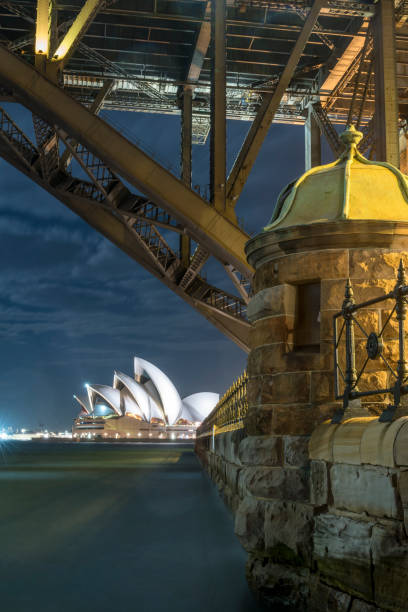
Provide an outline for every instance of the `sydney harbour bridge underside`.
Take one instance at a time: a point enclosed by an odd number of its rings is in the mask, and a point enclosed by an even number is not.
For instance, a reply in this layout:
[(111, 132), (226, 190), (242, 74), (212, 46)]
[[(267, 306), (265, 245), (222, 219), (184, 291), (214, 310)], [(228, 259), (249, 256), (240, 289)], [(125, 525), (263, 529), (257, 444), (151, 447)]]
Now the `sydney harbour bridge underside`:
[[(253, 271), (245, 259), (244, 247), (249, 237), (237, 222), (235, 207), (272, 122), (305, 125), (305, 161), (307, 169), (321, 163), (321, 137), (325, 137), (335, 158), (343, 149), (335, 126), (352, 122), (365, 134), (359, 149), (368, 157), (405, 167), (408, 106), (408, 2), (404, 0), (287, 0), (18, 0), (0, 1), (0, 96), (8, 111), (0, 109), (0, 155), (94, 227), (186, 301), (241, 347), (247, 350), (250, 325), (246, 313)], [(137, 140), (125, 136), (104, 118), (98, 116), (102, 110), (167, 114), (180, 116), (180, 165), (178, 171), (169, 171), (149, 154)], [(208, 137), (210, 149), (209, 192), (192, 188), (192, 147), (205, 145)], [(228, 177), (226, 171), (226, 119), (246, 121), (249, 129)], [(35, 137), (30, 138), (13, 118), (13, 103), (31, 111)], [(216, 259), (225, 270), (225, 283), (211, 284), (212, 260)]]

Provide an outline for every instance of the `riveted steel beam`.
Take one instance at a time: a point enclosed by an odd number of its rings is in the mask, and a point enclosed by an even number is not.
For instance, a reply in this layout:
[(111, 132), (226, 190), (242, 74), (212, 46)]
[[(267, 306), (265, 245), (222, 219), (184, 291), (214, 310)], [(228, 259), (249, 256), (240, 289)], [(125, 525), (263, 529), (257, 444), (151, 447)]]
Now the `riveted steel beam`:
[(394, 0), (380, 0), (374, 21), (375, 67), (375, 124), (376, 158), (382, 161), (386, 161), (398, 167), (400, 162), (399, 155), (398, 110), (398, 97), (396, 73), (395, 29)]
[(115, 172), (127, 180), (150, 199), (170, 212), (178, 221), (184, 225), (194, 239), (222, 262), (231, 263), (246, 276), (251, 276), (253, 271), (246, 261), (244, 248), (248, 235), (228, 219), (206, 203), (202, 198), (136, 146), (129, 141), (112, 127), (71, 98), (61, 89), (47, 79), (25, 62), (4, 48), (0, 48), (0, 81), (10, 86), (23, 105), (66, 131), (68, 135), (84, 145), (107, 164)]
[[(188, 188), (191, 188), (192, 168), (192, 97), (193, 93), (191, 87), (185, 86), (182, 91), (182, 96), (181, 103), (182, 107), (181, 118), (181, 178)], [(180, 234), (180, 257), (182, 265), (186, 268), (188, 268), (190, 261), (191, 242), (189, 236), (185, 234)]]
[[(100, 112), (106, 99), (110, 94), (114, 86), (114, 81), (115, 80), (111, 79), (106, 80), (89, 107), (89, 110), (96, 115)], [(72, 158), (72, 154), (70, 148), (76, 149), (78, 143), (72, 141), (66, 149), (61, 157), (61, 163), (63, 167), (67, 167), (70, 163)]]
[(221, 332), (232, 340), (243, 350), (247, 353), (249, 353), (249, 341), (251, 326), (248, 322), (242, 319), (238, 319), (231, 316), (230, 317), (220, 313), (210, 305), (201, 302), (197, 302), (195, 306), (198, 311)]
[(245, 279), (242, 278), (234, 269), (230, 264), (226, 264), (224, 267), (230, 279), (246, 304), (250, 303), (249, 302), (249, 294), (247, 290), (248, 284)]
[(189, 83), (196, 83), (198, 82), (211, 39), (211, 24), (210, 20), (211, 12), (211, 2), (207, 1), (204, 14), (205, 20), (201, 23), (199, 32), (195, 44), (190, 64), (187, 71), (186, 80)]
[(104, 4), (104, 0), (86, 0), (83, 6), (74, 21), (57, 47), (52, 56), (52, 61), (61, 63), (67, 61), (90, 24), (97, 13)]
[(231, 206), (235, 205), (241, 193), (267, 133), (278, 109), (283, 96), (293, 76), (301, 55), (317, 21), (320, 11), (328, 0), (315, 0), (289, 58), (273, 94), (265, 95), (256, 117), (253, 122), (228, 178), (227, 189), (227, 197)]
[(90, 107), (90, 111), (96, 115), (100, 112), (102, 108), (106, 98), (109, 96), (113, 89), (115, 84), (113, 79), (107, 79), (102, 87), (98, 92), (93, 102)]
[(183, 89), (181, 96), (181, 174), (183, 182), (189, 187), (191, 186), (192, 168), (192, 88), (186, 85)]
[(338, 157), (342, 153), (344, 146), (340, 139), (334, 126), (330, 120), (325, 110), (319, 102), (310, 105), (310, 110), (316, 122), (319, 126), (321, 131), (325, 136), (328, 143), (335, 157)]
[(129, 218), (119, 215), (114, 208), (106, 208), (104, 204), (94, 199), (92, 194), (81, 179), (77, 179), (61, 170), (53, 176), (52, 181), (42, 172), (38, 161), (40, 152), (6, 113), (0, 108), (0, 155), (76, 213), (90, 225), (116, 245), (203, 315), (221, 331), (245, 350), (248, 350), (248, 336), (250, 327), (245, 315), (245, 304), (243, 300), (211, 285), (197, 275), (199, 265), (192, 279), (183, 286), (178, 283), (178, 272), (181, 262), (148, 218)]
[(37, 14), (36, 21), (35, 44), (35, 53), (47, 57), (50, 51), (51, 20), (53, 0), (37, 0)]
[(315, 118), (311, 108), (308, 108), (308, 114), (305, 123), (305, 170), (307, 171), (314, 167), (321, 165), (321, 135), (320, 128)]
[(57, 71), (50, 64), (49, 59), (54, 52), (57, 38), (57, 11), (56, 0), (37, 0), (36, 28), (34, 49), (35, 51), (35, 64), (36, 68), (46, 74), (50, 79), (56, 80), (57, 76)]
[(190, 285), (201, 269), (209, 258), (209, 253), (203, 249), (198, 245), (193, 255), (189, 266), (181, 279), (179, 283), (179, 288), (186, 289)]
[(226, 213), (226, 90), (226, 0), (218, 0), (211, 5), (212, 58), (211, 69), (211, 116), (210, 139), (210, 181), (211, 201), (219, 212)]

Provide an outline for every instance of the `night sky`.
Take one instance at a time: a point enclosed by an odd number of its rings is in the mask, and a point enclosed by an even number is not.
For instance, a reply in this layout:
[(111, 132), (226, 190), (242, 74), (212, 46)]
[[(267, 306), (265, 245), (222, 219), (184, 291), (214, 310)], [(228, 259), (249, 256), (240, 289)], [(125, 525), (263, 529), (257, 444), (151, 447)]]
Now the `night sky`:
[[(112, 384), (114, 368), (132, 374), (133, 356), (137, 355), (152, 362), (168, 374), (182, 396), (201, 391), (224, 392), (245, 367), (246, 355), (203, 318), (146, 271), (60, 203), (0, 158), (0, 285), (1, 376), (0, 381), (0, 427), (37, 427), (42, 423), (50, 429), (69, 429), (78, 411), (72, 393), (82, 393), (84, 383)], [(273, 125), (261, 151), (238, 205), (237, 212), (249, 234), (256, 234), (269, 221), (279, 190), (304, 170), (303, 127)], [(104, 117), (138, 140), (163, 163), (178, 165), (180, 124), (178, 117), (124, 113), (104, 113)], [(196, 146), (193, 155), (193, 184), (208, 184), (208, 147)], [(228, 153), (230, 166), (250, 124), (235, 121), (229, 122)], [(32, 137), (31, 117), (23, 107), (9, 104), (4, 107)]]

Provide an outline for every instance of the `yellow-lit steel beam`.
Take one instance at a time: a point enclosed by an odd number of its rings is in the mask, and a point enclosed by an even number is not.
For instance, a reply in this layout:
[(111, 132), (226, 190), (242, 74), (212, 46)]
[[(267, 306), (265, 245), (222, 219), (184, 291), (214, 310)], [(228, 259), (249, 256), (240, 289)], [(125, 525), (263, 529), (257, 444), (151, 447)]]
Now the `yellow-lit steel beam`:
[(385, 161), (399, 167), (400, 163), (398, 118), (398, 94), (396, 68), (396, 53), (395, 12), (393, 0), (380, 0), (376, 6), (376, 15), (374, 19), (375, 77), (375, 112), (374, 119), (376, 142), (376, 160)]
[(41, 174), (34, 171), (29, 161), (15, 150), (6, 139), (0, 138), (0, 155), (29, 178), (45, 189), (83, 219), (85, 221), (129, 256), (136, 261), (199, 312), (210, 322), (245, 351), (249, 352), (249, 338), (250, 324), (242, 318), (236, 318), (209, 305), (191, 296), (178, 285), (167, 275), (163, 271), (135, 237), (135, 230), (127, 224), (125, 220), (111, 211), (94, 205), (94, 203), (73, 193), (52, 186), (47, 182), (43, 180)]
[(228, 178), (227, 185), (227, 198), (229, 206), (234, 206), (238, 199), (244, 186), (267, 133), (284, 94), (289, 85), (307, 42), (317, 21), (321, 9), (326, 4), (328, 0), (315, 0), (305, 21), (302, 29), (280, 78), (279, 82), (273, 94), (265, 95), (260, 108), (253, 122)]
[(36, 34), (35, 35), (35, 54), (47, 57), (50, 51), (51, 20), (53, 5), (53, 0), (37, 0)]
[(244, 246), (249, 237), (244, 231), (207, 203), (201, 197), (112, 127), (69, 96), (65, 91), (57, 86), (27, 63), (3, 47), (0, 47), (0, 81), (9, 85), (21, 103), (35, 113), (66, 131), (70, 138), (76, 139), (104, 161), (112, 170), (124, 178), (158, 205), (169, 211), (188, 231), (194, 240), (223, 263), (231, 263), (246, 277), (252, 276), (253, 270), (246, 261)]
[(93, 19), (103, 4), (104, 0), (86, 0), (84, 5), (52, 56), (52, 61), (55, 62), (67, 61), (69, 57), (72, 53), (75, 47), (91, 23)]

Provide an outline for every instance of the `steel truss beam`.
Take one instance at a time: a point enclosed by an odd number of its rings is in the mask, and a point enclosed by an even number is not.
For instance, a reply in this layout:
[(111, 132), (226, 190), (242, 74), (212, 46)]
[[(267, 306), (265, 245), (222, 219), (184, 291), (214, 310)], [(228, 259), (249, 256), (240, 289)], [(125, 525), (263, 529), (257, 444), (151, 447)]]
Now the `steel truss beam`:
[[(303, 123), (306, 107), (321, 95), (322, 106), (314, 104), (308, 119), (317, 144), (318, 127), (327, 138), (336, 157), (343, 150), (333, 123), (357, 121), (365, 135), (360, 147), (374, 155), (379, 119), (369, 121), (374, 109), (372, 78), (373, 64), (372, 40), (368, 37), (362, 50), (368, 20), (374, 13), (375, 1), (329, 0), (309, 0), (227, 0), (196, 3), (184, 0), (185, 15), (176, 10), (177, 0), (171, 0), (156, 10), (103, 9), (84, 41), (75, 39), (76, 52), (64, 74), (65, 93), (40, 80), (34, 70), (26, 71), (27, 63), (7, 67), (12, 61), (0, 51), (0, 84), (4, 95), (13, 95), (33, 111), (37, 144), (30, 163), (24, 156), (30, 148), (20, 134), (18, 143), (0, 137), (2, 155), (33, 178), (138, 261), (243, 347), (248, 328), (244, 313), (248, 296), (247, 283), (252, 271), (247, 267), (242, 248), (247, 236), (226, 219), (225, 209), (233, 209), (272, 119)], [(223, 6), (228, 4), (226, 24), (227, 57), (226, 92), (226, 108), (217, 117), (256, 118), (228, 181), (211, 181), (213, 187), (227, 187), (226, 205), (219, 207), (221, 214), (191, 190), (191, 147), (196, 119), (202, 120), (205, 134), (210, 114), (210, 67), (207, 52), (210, 35), (209, 9)], [(83, 113), (83, 108), (73, 105), (67, 91), (96, 112), (91, 106), (162, 113), (182, 113), (182, 178), (181, 182), (107, 125)], [(36, 0), (0, 1), (1, 5), (19, 17), (4, 16), (11, 25), (1, 42), (10, 50), (29, 44), (26, 21), (32, 26)], [(212, 254), (221, 261), (240, 298), (204, 282), (201, 271)], [(402, 102), (404, 98), (407, 30), (399, 30), (398, 81)], [(57, 9), (69, 12), (72, 19), (58, 27), (59, 39), (79, 17), (79, 7), (59, 4)], [(395, 66), (385, 32), (389, 27), (382, 30), (384, 52), (374, 68), (378, 72), (379, 61)], [(88, 180), (73, 178), (66, 169), (73, 158), (86, 174)], [(172, 249), (159, 228), (178, 234), (181, 249)], [(313, 37), (309, 40), (305, 29), (319, 3), (324, 5), (310, 29)], [(397, 7), (399, 26), (404, 24), (407, 3), (403, 0)], [(146, 197), (135, 196), (128, 190), (120, 176), (134, 184)], [(390, 95), (385, 93), (381, 115), (390, 116)], [(186, 86), (192, 87), (196, 95), (177, 97)], [(387, 70), (381, 69), (384, 93), (388, 89)], [(34, 62), (31, 48), (24, 51), (27, 62)], [(332, 82), (324, 91), (319, 86), (325, 77)], [(95, 7), (99, 0), (83, 0), (82, 4)], [(390, 7), (393, 0), (380, 0), (380, 7)], [(220, 128), (212, 133), (220, 135), (219, 143), (226, 144)], [(310, 164), (318, 163), (318, 144)], [(198, 246), (191, 255), (190, 239)], [(349, 61), (337, 66), (348, 52)], [(66, 97), (54, 98), (55, 90)], [(379, 8), (376, 21), (384, 17)], [(307, 19), (303, 25), (295, 14)], [(303, 49), (298, 49), (303, 36)], [(222, 164), (212, 166), (219, 171)]]
[(336, 130), (330, 120), (325, 110), (319, 102), (311, 105), (311, 112), (313, 117), (319, 126), (321, 131), (325, 136), (328, 143), (335, 157), (337, 157), (343, 152), (344, 146), (340, 140)]
[[(210, 142), (210, 178), (211, 200), (217, 211), (226, 214), (226, 99), (226, 45), (225, 41), (226, 29), (226, 0), (218, 0), (211, 4), (212, 53), (211, 88), (211, 119)], [(232, 210), (234, 222), (235, 214)]]
[(396, 73), (395, 27), (394, 0), (380, 0), (377, 6), (377, 12), (374, 22), (375, 54), (376, 107), (375, 120), (376, 148), (376, 159), (386, 161), (398, 167), (400, 163), (399, 152), (398, 113), (398, 97)]
[(211, 2), (207, 0), (204, 13), (204, 20), (201, 24), (196, 40), (193, 52), (186, 76), (187, 83), (197, 83), (204, 63), (210, 43), (211, 37), (211, 24), (210, 20), (211, 14)]
[[(368, 16), (373, 14), (373, 7), (362, 2), (358, 2), (351, 0), (328, 0), (325, 13), (338, 16), (342, 15), (347, 16)], [(309, 3), (304, 0), (291, 0), (283, 2), (278, 0), (234, 0), (234, 4), (239, 7), (254, 7), (275, 10), (287, 11), (288, 9), (296, 11), (308, 7)]]
[(53, 8), (53, 0), (37, 0), (37, 15), (36, 22), (35, 45), (35, 53), (48, 57), (50, 50), (50, 45), (51, 23)]
[(122, 176), (154, 202), (166, 209), (185, 227), (196, 242), (200, 244), (223, 263), (232, 263), (242, 274), (251, 276), (252, 272), (245, 259), (244, 248), (248, 235), (228, 219), (213, 208), (181, 181), (162, 167), (139, 148), (130, 142), (109, 125), (72, 99), (67, 94), (36, 71), (29, 65), (4, 48), (0, 48), (0, 80), (11, 87), (22, 104), (65, 131), (69, 138), (73, 138), (85, 146), (88, 150), (101, 159), (115, 172)]
[(63, 38), (59, 43), (55, 51), (52, 56), (52, 60), (59, 63), (66, 62), (74, 50), (76, 46), (98, 12), (105, 5), (105, 0), (86, 0), (80, 11), (71, 25)]
[[(326, 113), (339, 113), (339, 101), (342, 100), (344, 105), (343, 112), (345, 122), (349, 119), (348, 115), (352, 112), (361, 85), (361, 81), (366, 75), (367, 61), (369, 70), (372, 68), (371, 63), (373, 56), (373, 45), (372, 30), (365, 22), (359, 32), (344, 51), (333, 70), (322, 86), (323, 91), (332, 84), (330, 95), (321, 95), (321, 101), (324, 107)], [(341, 77), (337, 81), (334, 87), (332, 82), (341, 72)]]
[(307, 171), (314, 167), (321, 165), (322, 161), (321, 154), (321, 133), (320, 126), (313, 113), (312, 105), (309, 105), (307, 111), (307, 115), (305, 123), (305, 170)]
[[(198, 248), (191, 261), (190, 269), (183, 273), (182, 263), (152, 222), (153, 215), (149, 216), (126, 211), (132, 201), (134, 210), (146, 209), (148, 205), (145, 199), (132, 195), (116, 176), (99, 160), (84, 148), (71, 147), (70, 152), (90, 178), (90, 182), (75, 178), (64, 170), (61, 162), (45, 170), (39, 162), (42, 154), (4, 111), (0, 109), (0, 155), (66, 205), (160, 280), (202, 314), (219, 329), (246, 351), (248, 346), (249, 324), (245, 316), (246, 304), (244, 300), (211, 285), (199, 276), (198, 272), (202, 265), (197, 255)], [(51, 131), (41, 124), (40, 141), (42, 146), (47, 145)], [(60, 135), (62, 142), (66, 142), (64, 135)], [(119, 208), (120, 203), (125, 205), (124, 209)]]
[[(182, 106), (181, 119), (181, 178), (188, 188), (191, 188), (192, 168), (192, 88), (187, 86), (182, 89), (182, 97), (181, 102)], [(190, 238), (185, 234), (180, 235), (180, 250), (182, 263), (187, 268), (189, 264), (191, 247)]]
[[(105, 76), (118, 78), (127, 75), (134, 85), (133, 95), (129, 92), (125, 95), (118, 91), (106, 101), (106, 108), (114, 110), (131, 110), (145, 112), (178, 113), (176, 95), (162, 95), (161, 87), (154, 84), (154, 79), (163, 77), (163, 70), (172, 73), (172, 67), (154, 63), (154, 58), (164, 55), (144, 51), (144, 59), (134, 57), (135, 50), (132, 43), (132, 60), (117, 55), (128, 50), (127, 46), (133, 40), (128, 35), (111, 37), (106, 29), (114, 25), (120, 28), (126, 28), (123, 9), (115, 7), (101, 9), (98, 17), (94, 22), (88, 41), (92, 48), (80, 41), (78, 50), (70, 64), (70, 70), (75, 73), (85, 70), (96, 76), (99, 66)], [(253, 80), (248, 73), (259, 70), (265, 71), (265, 77), (285, 66), (290, 50), (290, 41), (281, 36), (285, 31), (291, 39), (302, 29), (298, 24), (287, 23), (286, 17), (279, 20), (279, 13), (285, 14), (289, 11), (303, 15), (310, 2), (295, 2), (285, 2), (265, 3), (265, 16), (272, 10), (278, 18), (270, 23), (259, 20), (259, 10), (253, 10), (249, 1), (247, 15), (229, 3), (227, 23), (228, 69), (229, 80), (238, 78), (243, 90), (251, 91)], [(197, 54), (200, 30), (208, 26), (208, 3), (202, 3), (207, 8), (181, 15), (170, 12), (143, 12), (132, 8), (127, 13), (147, 35), (136, 39), (138, 43), (151, 42), (150, 33), (158, 32), (173, 34), (166, 43), (175, 42), (189, 50), (190, 57), (183, 67), (185, 73), (175, 86), (183, 85), (186, 76), (192, 70), (191, 74), (201, 67), (193, 65), (192, 57)], [(323, 64), (318, 61), (324, 46), (329, 48), (335, 43), (337, 50), (342, 40), (353, 39), (351, 20), (346, 18), (349, 24), (344, 27), (345, 15), (360, 15), (356, 9), (357, 4), (348, 0), (330, 1), (322, 11), (322, 26), (317, 22), (313, 32), (314, 36), (303, 56), (304, 61), (311, 56), (315, 57), (313, 73)], [(279, 121), (302, 124), (302, 110), (308, 102), (308, 95), (314, 93), (310, 85), (295, 94), (300, 104), (281, 105), (275, 117)], [(204, 142), (208, 127), (209, 100), (204, 111), (201, 99), (199, 114), (194, 110), (193, 121), (193, 142)], [(34, 23), (32, 7), (36, 0), (18, 0), (11, 2), (0, 0), (0, 4), (29, 23)], [(239, 106), (239, 98), (234, 102), (227, 94), (227, 113), (229, 117), (251, 121), (259, 104), (247, 104), (245, 110)], [(60, 35), (67, 30), (78, 15), (78, 10), (72, 5), (65, 5), (74, 17), (57, 28)], [(339, 112), (335, 119), (345, 121), (348, 112), (350, 95), (345, 92), (345, 108), (340, 108), (343, 100), (339, 101)], [(206, 57), (201, 80), (208, 86), (209, 61)], [(7, 47), (15, 49), (31, 40), (14, 39)], [(372, 15), (374, 3), (366, 4), (361, 16)], [(340, 28), (328, 27), (328, 15), (332, 15), (332, 22), (341, 24)], [(76, 96), (75, 85), (71, 88), (66, 79), (69, 75), (65, 72), (64, 79), (68, 89)], [(299, 75), (295, 72), (292, 89), (296, 89)], [(109, 44), (101, 47), (100, 42), (105, 35)], [(25, 49), (26, 58), (32, 61), (31, 50)], [(24, 29), (18, 19), (13, 19), (22, 33)], [(146, 72), (140, 73), (140, 62), (146, 65)], [(194, 43), (191, 39), (191, 29), (197, 33)], [(258, 59), (253, 64), (249, 55), (257, 55)], [(139, 92), (147, 94), (150, 88), (151, 97), (139, 96)], [(159, 36), (156, 44), (164, 44), (163, 38)], [(80, 100), (87, 102), (87, 97), (84, 91)], [(245, 8), (247, 3), (243, 0), (238, 6)], [(270, 62), (267, 58), (271, 51), (274, 55)], [(242, 57), (248, 54), (249, 65)], [(138, 66), (138, 75), (131, 73), (137, 69), (133, 66)], [(155, 77), (149, 73), (160, 71)], [(186, 3), (191, 9), (193, 3)], [(120, 45), (112, 44), (120, 40)], [(149, 74), (153, 77), (149, 84)], [(308, 68), (307, 62), (303, 69)]]
[(347, 119), (347, 124), (353, 123), (359, 130), (366, 103), (373, 71), (374, 58), (372, 29), (370, 24), (366, 37), (364, 45), (359, 55), (359, 62), (354, 84), (354, 88)]
[(322, 8), (328, 0), (315, 0), (289, 58), (273, 94), (265, 95), (260, 108), (231, 171), (227, 184), (227, 198), (233, 206), (238, 199), (244, 186), (267, 133), (272, 123), (282, 98), (294, 74), (297, 65)]

